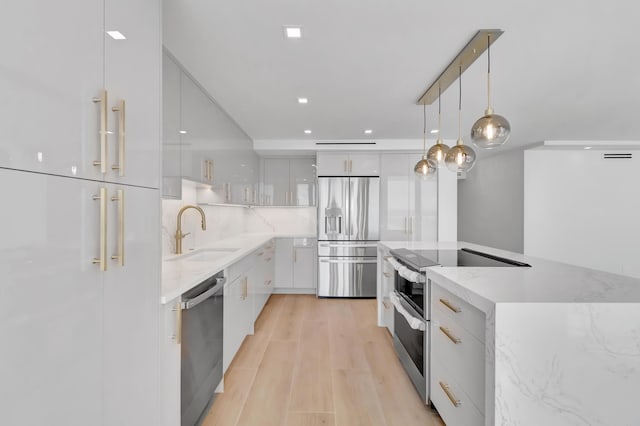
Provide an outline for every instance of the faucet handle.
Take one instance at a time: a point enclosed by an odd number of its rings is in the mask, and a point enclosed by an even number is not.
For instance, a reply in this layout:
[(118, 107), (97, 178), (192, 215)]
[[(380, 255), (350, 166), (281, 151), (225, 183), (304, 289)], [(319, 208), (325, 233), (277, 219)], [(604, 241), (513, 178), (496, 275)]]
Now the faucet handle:
[(186, 232), (188, 233), (181, 234), (180, 238), (182, 239), (188, 235), (192, 234), (190, 232)]

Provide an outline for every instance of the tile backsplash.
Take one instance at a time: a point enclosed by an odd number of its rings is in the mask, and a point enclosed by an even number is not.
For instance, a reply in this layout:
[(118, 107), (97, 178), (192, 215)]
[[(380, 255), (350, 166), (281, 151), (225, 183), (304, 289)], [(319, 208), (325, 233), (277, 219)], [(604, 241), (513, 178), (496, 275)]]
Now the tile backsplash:
[[(291, 235), (296, 234), (309, 234), (314, 235), (316, 231), (316, 207), (264, 207), (220, 206), (200, 205), (206, 214), (207, 231), (201, 231), (200, 216), (197, 211), (191, 210), (184, 211), (182, 222), (182, 233), (191, 233), (183, 239), (183, 251), (209, 245), (221, 239), (244, 233), (275, 233)], [(175, 254), (175, 234), (177, 226), (177, 216), (179, 209), (188, 204), (197, 205), (198, 199), (202, 199), (201, 191), (196, 189), (195, 183), (183, 179), (182, 200), (162, 200), (162, 243), (163, 257)]]

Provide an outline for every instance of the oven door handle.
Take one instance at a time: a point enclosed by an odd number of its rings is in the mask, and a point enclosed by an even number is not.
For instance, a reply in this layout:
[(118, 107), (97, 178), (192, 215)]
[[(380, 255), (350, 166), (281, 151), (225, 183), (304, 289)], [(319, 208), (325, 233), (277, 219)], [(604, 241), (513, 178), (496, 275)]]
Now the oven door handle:
[(406, 319), (408, 323), (411, 328), (416, 330), (425, 331), (426, 325), (424, 321), (411, 315), (407, 310), (403, 307), (399, 297), (395, 292), (391, 292), (389, 297), (396, 310)]

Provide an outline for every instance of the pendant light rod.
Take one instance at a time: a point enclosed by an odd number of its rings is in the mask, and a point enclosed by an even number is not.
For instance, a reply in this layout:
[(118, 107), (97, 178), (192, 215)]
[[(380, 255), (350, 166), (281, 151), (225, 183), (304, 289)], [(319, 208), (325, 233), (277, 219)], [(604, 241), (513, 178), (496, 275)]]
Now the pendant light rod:
[(431, 105), (438, 97), (438, 95), (445, 91), (449, 86), (455, 82), (459, 74), (459, 67), (463, 72), (488, 49), (489, 45), (496, 41), (504, 31), (499, 29), (480, 29), (473, 37), (451, 62), (442, 72), (436, 80), (432, 82), (430, 86), (418, 100), (417, 104)]
[(441, 90), (439, 86), (438, 89), (438, 141), (441, 141)]
[(423, 153), (426, 155), (426, 110), (426, 105), (423, 105)]
[(459, 130), (457, 144), (461, 144), (462, 143), (461, 122), (461, 115), (462, 107), (461, 109), (462, 91), (462, 84), (461, 80), (462, 72), (462, 66), (460, 66), (459, 69), (459, 79), (458, 77), (459, 85), (459, 104), (458, 125), (459, 123), (458, 130)]
[(490, 76), (491, 68), (490, 55), (491, 35), (487, 35), (487, 84), (488, 102), (487, 111), (492, 111), (491, 102), (491, 81)]

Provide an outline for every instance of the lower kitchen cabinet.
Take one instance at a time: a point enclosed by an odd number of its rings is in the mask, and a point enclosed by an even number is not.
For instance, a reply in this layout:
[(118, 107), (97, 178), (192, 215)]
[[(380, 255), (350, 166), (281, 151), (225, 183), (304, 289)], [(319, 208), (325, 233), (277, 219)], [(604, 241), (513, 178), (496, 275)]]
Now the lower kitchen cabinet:
[(315, 294), (316, 290), (317, 263), (316, 238), (277, 238), (276, 243), (275, 289), (275, 293), (290, 293)]
[(431, 280), (431, 376), (430, 381), (431, 399), (447, 425), (481, 426), (485, 424), (485, 353), (484, 332), (485, 318), (483, 313), (463, 300), (438, 285), (435, 281)]
[[(42, 174), (0, 169), (0, 191), (7, 206), (20, 207), (0, 209), (0, 222), (8, 224), (0, 241), (1, 313), (0, 329), (4, 342), (0, 347), (1, 407), (3, 424), (19, 425), (84, 425), (88, 422), (106, 425), (159, 424), (159, 356), (158, 327), (160, 318), (159, 191)], [(124, 265), (111, 257), (124, 255)]]
[(224, 301), (223, 355), (223, 371), (226, 371), (242, 343), (246, 335), (253, 333), (253, 303), (249, 286), (249, 277), (250, 271), (247, 271), (225, 286)]
[(389, 295), (394, 289), (395, 271), (386, 258), (390, 256), (389, 249), (378, 248), (378, 263), (378, 301), (378, 325), (387, 328), (392, 336), (394, 332), (394, 309), (389, 297)]

